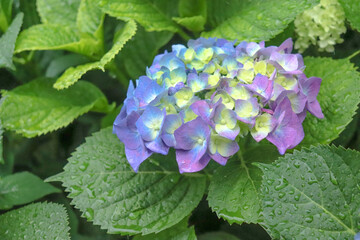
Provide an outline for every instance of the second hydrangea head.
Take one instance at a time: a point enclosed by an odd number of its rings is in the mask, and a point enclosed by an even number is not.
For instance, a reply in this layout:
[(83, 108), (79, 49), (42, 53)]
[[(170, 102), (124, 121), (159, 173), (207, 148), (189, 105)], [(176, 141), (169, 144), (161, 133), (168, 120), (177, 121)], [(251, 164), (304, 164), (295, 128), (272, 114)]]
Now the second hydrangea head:
[(278, 47), (274, 46), (265, 47), (264, 43), (242, 42), (238, 45), (224, 39), (208, 39), (200, 38), (196, 40), (190, 40), (187, 45), (174, 45), (171, 52), (166, 52), (155, 57), (153, 64), (146, 71), (146, 75), (139, 78), (136, 82), (136, 88), (130, 83), (124, 106), (114, 122), (113, 130), (124, 144), (126, 156), (133, 169), (137, 171), (141, 163), (154, 153), (167, 155), (170, 148), (175, 148), (180, 173), (201, 171), (211, 159), (225, 166), (228, 159), (239, 150), (237, 138), (250, 134), (257, 142), (266, 139), (275, 145), (281, 154), (299, 144), (304, 136), (302, 123), (308, 111), (318, 118), (324, 117), (316, 97), (320, 89), (321, 79), (316, 77), (307, 78), (303, 72), (305, 68), (301, 54), (292, 54), (292, 40), (288, 39)]

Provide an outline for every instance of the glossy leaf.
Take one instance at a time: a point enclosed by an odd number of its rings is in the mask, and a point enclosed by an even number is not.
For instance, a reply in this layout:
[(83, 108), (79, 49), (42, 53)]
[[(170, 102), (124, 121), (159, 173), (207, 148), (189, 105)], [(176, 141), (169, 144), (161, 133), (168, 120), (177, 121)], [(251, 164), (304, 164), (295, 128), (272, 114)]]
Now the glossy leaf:
[(32, 204), (19, 209), (13, 210), (0, 215), (0, 236), (4, 239), (53, 239), (70, 240), (68, 221), (68, 216), (64, 207), (61, 205), (54, 203), (35, 203), (37, 204)]
[(112, 234), (148, 234), (158, 232), (173, 226), (190, 214), (200, 201), (205, 191), (205, 176), (199, 173), (186, 175), (179, 174), (175, 159), (171, 157), (154, 156), (142, 164), (138, 173), (134, 172), (127, 161), (124, 152), (124, 147), (113, 133), (111, 128), (107, 128), (86, 139), (86, 143), (80, 146), (72, 155), (64, 169), (64, 172), (52, 177), (47, 181), (62, 181), (75, 207), (79, 209), (87, 219)]
[(47, 133), (68, 125), (77, 117), (91, 110), (98, 111), (108, 111), (108, 104), (106, 98), (97, 87), (90, 83), (82, 81), (79, 82), (71, 88), (63, 91), (58, 91), (52, 87), (54, 81), (50, 79), (38, 79), (18, 87), (10, 91), (3, 93), (4, 101), (0, 108), (0, 118), (5, 129), (12, 130), (27, 137), (32, 137)]
[(257, 167), (252, 165), (253, 162), (270, 163), (276, 159), (279, 155), (275, 147), (271, 146), (262, 146), (250, 150), (244, 154), (243, 159), (236, 158), (229, 162), (223, 167), (219, 167), (215, 172), (211, 180), (209, 188), (208, 197), (209, 206), (216, 212), (218, 216), (226, 220), (231, 224), (236, 223), (240, 224), (244, 222), (251, 223), (258, 223), (262, 221), (260, 214), (261, 210), (261, 203), (260, 192), (262, 176), (262, 171)]
[(39, 13), (42, 23), (47, 24), (53, 24), (66, 25), (70, 26), (75, 24), (78, 10), (81, 0), (68, 0), (64, 1), (54, 0), (37, 0), (37, 9)]
[(360, 31), (360, 14), (359, 16), (360, 8), (360, 2), (357, 0), (339, 0), (339, 2), (342, 6), (345, 13), (345, 15), (348, 21), (350, 22), (351, 26), (359, 31)]
[(264, 220), (269, 229), (276, 234), (280, 233), (286, 239), (302, 239), (311, 237), (311, 239), (344, 239), (353, 240), (355, 234), (360, 231), (359, 220), (360, 190), (358, 184), (360, 181), (360, 153), (352, 150), (347, 150), (333, 146), (319, 146), (285, 155), (272, 164), (261, 164), (260, 166), (264, 173), (262, 193), (263, 193)]
[(23, 20), (23, 14), (19, 13), (13, 21), (10, 26), (5, 33), (1, 36), (0, 41), (0, 68), (5, 67), (10, 69), (15, 70), (15, 66), (12, 62), (13, 52), (14, 54), (15, 43), (21, 27)]
[(60, 190), (47, 183), (43, 182), (40, 178), (33, 174), (28, 172), (21, 172), (4, 177), (0, 181), (0, 209), (7, 209), (11, 208), (15, 205), (20, 205), (28, 203), (41, 198), (49, 194), (61, 192)]
[(77, 66), (78, 67), (71, 67), (65, 71), (66, 72), (59, 77), (54, 85), (55, 89), (63, 89), (68, 87), (74, 84), (79, 79), (87, 72), (91, 70), (98, 69), (104, 70), (106, 64), (113, 60), (117, 53), (122, 49), (126, 42), (134, 36), (136, 32), (137, 27), (135, 21), (129, 21), (124, 27), (118, 35), (113, 46), (99, 61)]
[(319, 94), (317, 98), (320, 104), (325, 117), (322, 119), (318, 119), (310, 114), (307, 114), (306, 118), (303, 124), (305, 133), (305, 137), (301, 145), (304, 146), (308, 146), (314, 144), (327, 144), (339, 136), (339, 135), (352, 120), (358, 105), (360, 102), (360, 74), (349, 60), (345, 59), (318, 58), (306, 57), (305, 62), (306, 68), (305, 73), (308, 77), (315, 76), (322, 78), (322, 81)]
[[(286, 28), (289, 23), (293, 21), (298, 14), (311, 7), (319, 3), (319, 0), (283, 0), (285, 1), (271, 0), (266, 1), (258, 0), (251, 1), (249, 0), (245, 0), (233, 5), (231, 0), (230, 3), (222, 1), (216, 1), (212, 4), (210, 4), (211, 9), (209, 10), (215, 12), (220, 9), (215, 15), (220, 15), (219, 17), (215, 16), (216, 20), (208, 20), (212, 23), (217, 23), (214, 29), (208, 32), (203, 32), (202, 37), (218, 37), (225, 38), (229, 40), (248, 41), (259, 41), (268, 40), (280, 33)], [(212, 18), (212, 14), (208, 13), (209, 18)], [(225, 12), (222, 17), (222, 12)]]

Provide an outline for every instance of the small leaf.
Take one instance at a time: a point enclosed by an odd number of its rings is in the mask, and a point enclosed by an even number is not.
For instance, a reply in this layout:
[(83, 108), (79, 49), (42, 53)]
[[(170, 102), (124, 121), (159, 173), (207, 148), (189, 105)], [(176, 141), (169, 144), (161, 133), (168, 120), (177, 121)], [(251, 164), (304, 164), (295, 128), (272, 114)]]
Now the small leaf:
[(191, 16), (193, 17), (189, 17), (179, 18), (175, 17), (172, 19), (180, 25), (183, 26), (189, 30), (195, 32), (199, 32), (203, 30), (206, 22), (206, 19), (202, 16)]
[(325, 117), (322, 120), (308, 114), (303, 124), (305, 133), (305, 137), (301, 144), (303, 146), (308, 146), (316, 144), (327, 144), (339, 136), (339, 135), (352, 120), (352, 118), (355, 114), (357, 107), (360, 102), (360, 74), (349, 60), (345, 59), (339, 59), (306, 57), (304, 60), (306, 67), (305, 73), (308, 77), (313, 76), (322, 78), (322, 81), (319, 94), (317, 98), (320, 104)]
[(253, 166), (251, 163), (256, 162), (269, 163), (275, 160), (279, 155), (276, 149), (272, 146), (261, 146), (245, 152), (243, 160), (238, 159), (228, 162), (225, 167), (219, 167), (215, 172), (210, 183), (208, 197), (209, 206), (216, 212), (218, 216), (223, 218), (231, 224), (234, 222), (240, 224), (244, 222), (251, 223), (257, 223), (262, 221), (260, 216), (261, 208), (261, 199), (259, 195), (261, 186), (262, 174), (261, 170), (257, 167)]
[(32, 137), (47, 133), (68, 125), (77, 117), (91, 110), (98, 111), (108, 111), (107, 107), (108, 105), (106, 98), (100, 90), (92, 84), (84, 81), (79, 82), (71, 88), (63, 91), (58, 91), (52, 87), (54, 81), (50, 79), (38, 79), (18, 87), (10, 91), (3, 93), (4, 101), (0, 108), (0, 118), (5, 129), (12, 130), (22, 134), (26, 137)]
[(79, 79), (87, 72), (91, 70), (98, 69), (104, 70), (106, 64), (113, 60), (116, 55), (122, 48), (128, 40), (134, 36), (136, 32), (136, 23), (131, 20), (125, 26), (121, 31), (121, 32), (116, 39), (114, 44), (112, 47), (99, 61), (77, 66), (78, 67), (72, 67), (66, 70), (64, 74), (58, 78), (54, 86), (57, 89), (62, 89), (67, 88), (73, 84)]
[(42, 23), (47, 24), (55, 24), (72, 26), (76, 22), (76, 18), (79, 6), (81, 0), (68, 0), (64, 1), (54, 0), (37, 0), (37, 9), (39, 13)]
[(50, 178), (46, 181), (62, 181), (64, 186), (69, 193), (68, 197), (73, 198), (72, 204), (83, 212), (83, 216), (96, 225), (101, 225), (101, 229), (106, 229), (111, 234), (148, 234), (158, 232), (173, 226), (189, 215), (198, 204), (204, 194), (206, 179), (204, 175), (199, 173), (191, 174), (179, 174), (173, 154), (167, 157), (153, 156), (142, 164), (138, 173), (134, 172), (127, 161), (124, 152), (124, 147), (113, 133), (111, 128), (107, 128), (86, 139), (86, 143), (80, 146), (72, 155), (68, 163), (64, 168), (64, 172)]
[(0, 39), (0, 68), (5, 67), (10, 69), (15, 70), (15, 67), (12, 62), (12, 59), (14, 51), (16, 39), (19, 33), (23, 20), (23, 13), (19, 13), (13, 21), (12, 23), (5, 33)]
[(241, 240), (235, 236), (230, 234), (226, 232), (219, 231), (217, 232), (208, 232), (204, 234), (200, 235), (199, 234), (198, 240)]
[(0, 1), (0, 29), (1, 31), (6, 32), (7, 29), (10, 24), (12, 15), (12, 10), (13, 0), (4, 0)]
[(339, 0), (339, 2), (342, 6), (344, 10), (346, 18), (350, 22), (351, 26), (359, 31), (360, 31), (360, 14), (359, 16), (360, 8), (360, 4), (358, 0)]
[(260, 166), (264, 173), (262, 193), (263, 193), (263, 211), (265, 223), (271, 231), (276, 234), (280, 233), (286, 239), (308, 239), (310, 235), (312, 239), (338, 239), (353, 240), (354, 236), (360, 229), (359, 223), (360, 219), (359, 211), (360, 201), (360, 191), (358, 183), (360, 182), (360, 153), (355, 151), (333, 146), (318, 146), (288, 154), (284, 157), (280, 158), (273, 164), (261, 164)]
[(158, 2), (157, 6), (153, 1), (145, 0), (102, 0), (99, 4), (103, 11), (104, 11), (111, 16), (124, 20), (134, 19), (148, 31), (166, 31), (177, 32), (179, 29), (177, 25), (166, 15), (166, 12), (161, 11), (161, 5), (166, 5), (168, 1), (167, 0), (157, 1)]
[(53, 239), (70, 240), (69, 233), (68, 216), (63, 205), (52, 203), (36, 203), (0, 215), (0, 236), (4, 239)]
[(225, 38), (229, 40), (248, 41), (265, 41), (270, 39), (283, 31), (289, 23), (293, 21), (298, 14), (311, 7), (319, 3), (319, 0), (282, 0), (284, 1), (272, 0), (265, 1), (259, 0), (248, 0), (239, 2), (235, 5), (226, 2), (222, 1), (214, 1), (218, 4), (213, 3), (209, 5), (211, 7), (209, 11), (215, 12), (216, 17), (209, 13), (209, 18), (215, 18), (215, 20), (210, 19), (209, 22), (218, 24), (212, 31), (202, 33), (202, 37), (218, 37)]
[(16, 205), (20, 205), (28, 203), (41, 198), (49, 194), (61, 192), (60, 190), (47, 183), (44, 183), (40, 178), (33, 174), (28, 172), (21, 172), (4, 177), (0, 181), (0, 209), (9, 209)]
[(195, 233), (194, 227), (192, 227), (188, 228), (188, 218), (184, 218), (182, 221), (172, 227), (160, 232), (156, 234), (151, 234), (143, 236), (136, 236), (132, 239), (134, 240), (195, 240), (197, 239)]

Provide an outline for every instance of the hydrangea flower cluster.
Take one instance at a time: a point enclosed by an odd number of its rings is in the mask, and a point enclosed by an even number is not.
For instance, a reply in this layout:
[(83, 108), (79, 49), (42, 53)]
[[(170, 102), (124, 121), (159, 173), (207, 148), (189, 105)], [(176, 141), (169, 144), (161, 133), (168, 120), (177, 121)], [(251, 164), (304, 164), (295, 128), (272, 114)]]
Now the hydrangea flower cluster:
[(345, 15), (343, 10), (340, 4), (337, 0), (321, 0), (320, 3), (311, 9), (305, 11), (297, 17), (294, 23), (295, 25), (295, 30), (299, 37), (296, 41), (295, 48), (302, 52), (308, 48), (310, 44), (318, 45), (320, 51), (334, 52), (334, 45), (338, 43), (342, 43), (343, 39), (341, 38), (341, 34), (346, 32), (345, 21)]
[(250, 133), (257, 142), (265, 138), (276, 146), (281, 154), (299, 144), (304, 136), (302, 123), (308, 111), (320, 119), (324, 116), (316, 98), (321, 84), (321, 79), (316, 77), (307, 78), (303, 72), (304, 64), (301, 54), (291, 54), (293, 44), (291, 39), (286, 40), (281, 46), (264, 47), (264, 43), (242, 42), (236, 46), (231, 42), (224, 39), (200, 38), (188, 41), (188, 47), (181, 45), (174, 45), (171, 52), (166, 52), (155, 57), (153, 63), (146, 71), (146, 76), (141, 76), (136, 82), (136, 88), (130, 83), (124, 105), (114, 123), (113, 131), (124, 144), (126, 156), (133, 169), (137, 171), (141, 163), (154, 153), (167, 154), (171, 147), (175, 149), (180, 172), (194, 172), (202, 170), (211, 159), (225, 166), (228, 159), (240, 149), (235, 139)]

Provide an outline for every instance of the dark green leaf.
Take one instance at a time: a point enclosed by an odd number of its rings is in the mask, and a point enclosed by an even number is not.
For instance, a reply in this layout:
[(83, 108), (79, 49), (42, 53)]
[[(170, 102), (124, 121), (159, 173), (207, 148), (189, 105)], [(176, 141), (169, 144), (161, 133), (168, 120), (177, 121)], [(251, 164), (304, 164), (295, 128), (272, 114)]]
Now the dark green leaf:
[(240, 224), (244, 222), (251, 223), (257, 223), (263, 221), (260, 215), (261, 209), (261, 199), (259, 195), (261, 186), (262, 174), (260, 169), (252, 165), (253, 162), (269, 163), (275, 160), (279, 155), (275, 147), (271, 146), (261, 146), (248, 151), (244, 154), (243, 159), (235, 159), (231, 161), (224, 167), (219, 167), (215, 172), (210, 183), (208, 197), (209, 206), (216, 212), (218, 216), (223, 218), (230, 223), (238, 223)]
[(74, 205), (83, 212), (83, 216), (97, 225), (101, 225), (101, 229), (107, 229), (108, 233), (117, 234), (148, 234), (161, 231), (174, 225), (190, 214), (200, 201), (205, 191), (205, 176), (199, 173), (195, 174), (179, 174), (176, 164), (175, 158), (161, 157), (157, 160), (153, 157), (142, 164), (138, 173), (133, 172), (125, 157), (124, 147), (113, 133), (110, 127), (95, 134), (76, 150), (65, 167), (64, 172), (52, 177), (47, 181), (62, 181)]
[(264, 173), (262, 193), (263, 197), (264, 217), (265, 223), (275, 235), (279, 233), (286, 239), (339, 239), (350, 240), (354, 239), (354, 235), (360, 230), (360, 216), (359, 212), (360, 200), (360, 189), (358, 184), (360, 181), (360, 153), (352, 150), (347, 150), (333, 146), (319, 146), (285, 155), (272, 164), (259, 164)]
[(1, 31), (6, 32), (7, 29), (10, 24), (11, 20), (12, 12), (12, 8), (13, 0), (3, 0), (1, 1), (0, 2), (0, 29)]
[(5, 177), (0, 180), (0, 209), (7, 209), (11, 208), (15, 205), (20, 205), (28, 203), (41, 198), (49, 194), (54, 193), (60, 192), (60, 190), (47, 183), (43, 182), (40, 178), (33, 174), (28, 172), (22, 172), (11, 175)]
[(107, 111), (108, 104), (106, 98), (98, 88), (92, 84), (84, 81), (79, 82), (71, 88), (63, 91), (59, 91), (53, 88), (54, 81), (50, 79), (38, 79), (18, 87), (10, 91), (3, 93), (4, 101), (0, 108), (0, 118), (5, 129), (16, 131), (27, 137), (32, 137), (47, 133), (68, 125), (77, 117), (91, 110), (96, 111)]
[(320, 58), (306, 57), (305, 62), (306, 68), (305, 72), (308, 77), (313, 76), (322, 78), (321, 88), (318, 96), (318, 100), (320, 104), (325, 117), (322, 119), (318, 119), (310, 114), (308, 114), (303, 124), (305, 133), (305, 137), (301, 145), (306, 146), (317, 144), (325, 144), (330, 142), (339, 136), (339, 135), (351, 121), (354, 115), (360, 100), (360, 74), (349, 60), (345, 59), (340, 59), (336, 60), (329, 58)]
[(339, 1), (343, 8), (345, 13), (345, 15), (348, 20), (353, 28), (358, 29), (356, 30), (360, 31), (360, 14), (359, 16), (360, 8), (360, 2), (357, 0), (339, 0)]
[(191, 17), (196, 16), (203, 16), (205, 20), (206, 19), (207, 13), (207, 4), (206, 0), (180, 0), (179, 3), (179, 14), (181, 18)]
[(67, 69), (71, 67), (89, 62), (89, 60), (84, 56), (77, 54), (66, 54), (68, 55), (63, 55), (53, 59), (50, 63), (45, 74), (46, 77), (51, 77), (49, 78), (57, 77)]
[(31, 240), (46, 239), (70, 240), (69, 234), (68, 217), (64, 207), (61, 205), (53, 203), (37, 203), (26, 206), (22, 208), (10, 211), (4, 214), (0, 215), (0, 235), (4, 240), (27, 239)]
[(240, 240), (239, 238), (235, 237), (235, 236), (228, 233), (219, 231), (220, 232), (210, 232), (203, 234), (198, 237), (198, 240)]

